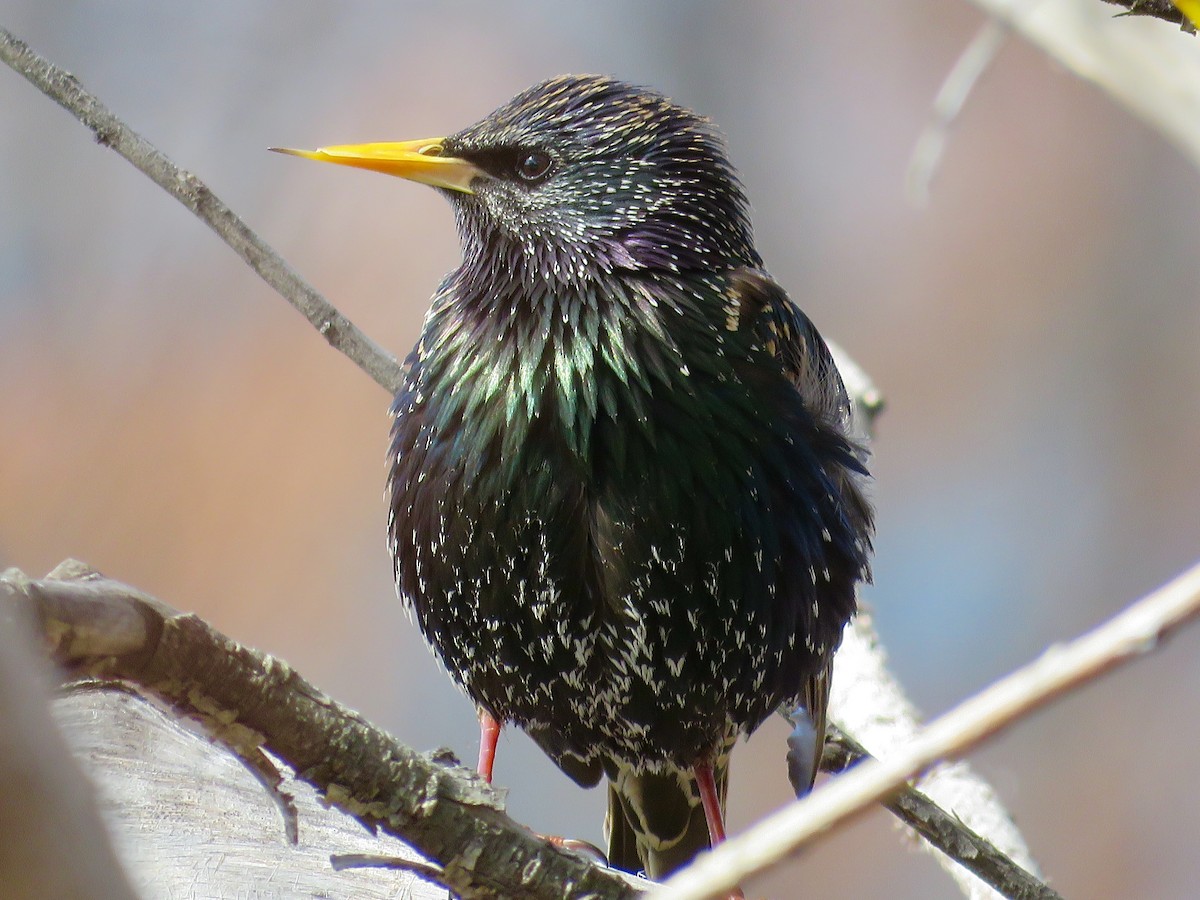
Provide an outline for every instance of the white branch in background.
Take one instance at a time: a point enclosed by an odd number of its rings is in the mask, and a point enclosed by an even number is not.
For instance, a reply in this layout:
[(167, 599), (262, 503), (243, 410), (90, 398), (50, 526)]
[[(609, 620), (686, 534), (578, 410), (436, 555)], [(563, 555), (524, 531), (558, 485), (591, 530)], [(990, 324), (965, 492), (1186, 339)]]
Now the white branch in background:
[(920, 731), (910, 742), (886, 758), (867, 761), (817, 789), (701, 858), (650, 894), (650, 900), (705, 900), (720, 897), (749, 877), (770, 868), (813, 839), (856, 816), (940, 759), (957, 757), (1061, 695), (1099, 677), (1107, 671), (1150, 652), (1179, 627), (1200, 616), (1200, 562), (1163, 587), (1135, 603), (1094, 630), (1066, 644), (1052, 646), (1036, 660), (996, 682)]
[[(920, 728), (921, 718), (887, 664), (887, 654), (868, 612), (860, 612), (845, 631), (843, 642), (835, 658), (829, 709), (831, 720), (876, 757), (887, 757), (911, 741)], [(939, 764), (928, 772), (915, 787), (1034, 876), (1042, 875), (1028, 847), (994, 789), (965, 762)], [(859, 442), (868, 443), (874, 420), (885, 402), (867, 373), (835, 343), (830, 346), (853, 406), (853, 431)], [(933, 855), (940, 866), (954, 879), (968, 900), (991, 900), (1002, 895), (926, 840), (916, 844)]]
[(1116, 101), (1173, 142), (1194, 164), (1200, 167), (1200, 48), (1195, 37), (1169, 24), (1151, 18), (1119, 17), (1115, 7), (1092, 0), (971, 0), (982, 10), (1002, 21), (1075, 74), (1098, 85)]
[[(896, 681), (886, 677), (886, 653), (879, 641), (869, 615), (860, 614), (848, 628), (836, 659), (830, 702), (831, 716), (839, 727), (856, 738), (875, 758), (888, 758), (911, 742), (920, 730), (920, 717)], [(1041, 875), (1029, 849), (993, 788), (962, 761), (935, 765), (914, 786), (977, 833), (984, 836), (995, 848), (1033, 875)], [(916, 845), (933, 854), (940, 866), (956, 881), (967, 900), (991, 900), (1002, 895), (922, 839)]]
[(905, 177), (905, 193), (913, 206), (924, 207), (929, 202), (930, 185), (945, 150), (950, 129), (978, 81), (994, 60), (1010, 33), (1008, 26), (998, 17), (989, 17), (970, 42), (946, 77), (934, 101), (930, 120), (921, 133), (914, 148)]

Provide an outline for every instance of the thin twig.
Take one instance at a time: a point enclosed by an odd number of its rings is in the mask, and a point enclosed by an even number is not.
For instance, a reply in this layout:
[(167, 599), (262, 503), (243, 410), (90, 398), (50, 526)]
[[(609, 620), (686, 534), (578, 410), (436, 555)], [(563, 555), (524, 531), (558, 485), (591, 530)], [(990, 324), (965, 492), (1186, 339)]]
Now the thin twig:
[(65, 108), (94, 133), (97, 142), (114, 150), (194, 213), (317, 329), (330, 345), (344, 354), (393, 395), (402, 385), (403, 368), (391, 355), (368, 337), (313, 288), (239, 218), (195, 175), (179, 168), (159, 150), (127, 126), (70, 74), (43, 58), (6, 30), (0, 27), (0, 58), (45, 94)]
[[(904, 787), (894, 798), (882, 801), (884, 806), (927, 841), (974, 875), (1006, 897), (1024, 900), (1061, 900), (1061, 896), (1035, 876), (920, 791), (910, 787)], [(833, 773), (843, 772), (852, 766), (873, 757), (849, 735), (836, 729), (826, 740), (821, 770)]]
[[(912, 740), (924, 723), (918, 712), (891, 671), (869, 607), (861, 603), (859, 611), (846, 630), (835, 658), (829, 709), (830, 723), (868, 748), (876, 756), (886, 757)], [(949, 820), (984, 835), (1011, 864), (1039, 877), (1040, 871), (1024, 839), (994, 789), (964, 761), (936, 765), (923, 774), (918, 786)], [(957, 884), (967, 900), (994, 900), (1005, 893), (1005, 881), (989, 879), (986, 872), (974, 873), (958, 864), (964, 842), (951, 828), (918, 843)], [(857, 442), (866, 447), (872, 441), (875, 419), (885, 402), (865, 371), (834, 344), (830, 346), (853, 404), (852, 429)]]
[[(887, 758), (910, 743), (925, 723), (895, 680), (886, 676), (888, 670), (885, 652), (877, 637), (869, 610), (861, 610), (845, 631), (843, 642), (836, 656), (830, 706), (830, 720), (843, 731), (852, 735), (876, 757)], [(992, 787), (972, 769), (967, 761), (941, 762), (924, 772), (916, 786), (957, 820), (986, 837), (1012, 861), (1040, 877), (1040, 870), (1024, 839)], [(920, 841), (920, 845), (957, 884), (967, 900), (997, 900), (1003, 893), (999, 885), (989, 885), (953, 861), (953, 845)]]
[(410, 872), (423, 880), (445, 887), (442, 881), (443, 872), (441, 868), (417, 860), (400, 857), (371, 854), (348, 854), (333, 854), (330, 858), (331, 867), (336, 871), (370, 868), (385, 869)]
[(943, 156), (949, 131), (979, 79), (989, 67), (1011, 32), (1010, 25), (996, 17), (989, 17), (961, 54), (939, 90), (934, 102), (930, 118), (916, 142), (905, 177), (905, 192), (911, 204), (922, 208), (928, 203), (931, 182)]
[(1052, 646), (1038, 659), (998, 681), (927, 726), (908, 745), (886, 759), (867, 761), (775, 814), (700, 859), (650, 894), (652, 900), (704, 900), (721, 896), (752, 875), (767, 870), (813, 839), (859, 814), (874, 803), (892, 797), (898, 789), (938, 759), (958, 756), (1063, 694), (1153, 650), (1175, 630), (1200, 615), (1200, 563), (1097, 628), (1067, 644)]

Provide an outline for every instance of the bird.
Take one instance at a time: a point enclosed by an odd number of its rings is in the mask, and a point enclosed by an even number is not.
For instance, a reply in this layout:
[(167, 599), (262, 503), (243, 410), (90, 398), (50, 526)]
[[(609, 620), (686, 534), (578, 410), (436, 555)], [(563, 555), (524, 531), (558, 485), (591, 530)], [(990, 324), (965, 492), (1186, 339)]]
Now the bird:
[(661, 879), (725, 838), (724, 812), (730, 751), (780, 707), (808, 716), (812, 745), (798, 779), (811, 787), (820, 759), (833, 654), (856, 607), (857, 586), (870, 578), (873, 526), (864, 451), (851, 436), (849, 400), (829, 349), (811, 321), (768, 273), (755, 246), (745, 191), (714, 123), (651, 89), (602, 75), (564, 75), (533, 85), (471, 126), (445, 137), (280, 152), (384, 173), (432, 186), (451, 201), (463, 257), (436, 290), (391, 412), (388, 539), (398, 593), (437, 657), (477, 707), (482, 732), (478, 772), (490, 781), (500, 728), (518, 726), (575, 782), (588, 788), (608, 779), (606, 831), (610, 864)]

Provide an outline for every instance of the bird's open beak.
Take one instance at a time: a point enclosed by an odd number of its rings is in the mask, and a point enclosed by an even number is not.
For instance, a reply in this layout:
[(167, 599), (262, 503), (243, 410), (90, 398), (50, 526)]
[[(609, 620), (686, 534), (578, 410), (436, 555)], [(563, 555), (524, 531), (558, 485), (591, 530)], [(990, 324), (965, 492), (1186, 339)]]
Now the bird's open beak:
[(413, 141), (331, 146), (310, 151), (284, 148), (269, 148), (273, 151), (315, 160), (371, 170), (442, 188), (473, 194), (470, 184), (475, 178), (483, 174), (475, 165), (461, 158), (443, 155), (443, 137)]

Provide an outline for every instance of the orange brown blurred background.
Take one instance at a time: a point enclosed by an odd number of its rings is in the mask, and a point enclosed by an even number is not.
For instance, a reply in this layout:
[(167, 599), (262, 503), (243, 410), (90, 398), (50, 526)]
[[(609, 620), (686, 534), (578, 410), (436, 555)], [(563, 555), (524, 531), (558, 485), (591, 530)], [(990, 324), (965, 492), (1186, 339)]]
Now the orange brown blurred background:
[[(655, 86), (720, 123), (754, 205), (759, 246), (771, 270), (825, 332), (856, 356), (889, 398), (876, 443), (877, 583), (867, 592), (896, 669), (922, 708), (934, 715), (1042, 650), (1102, 620), (1200, 556), (1200, 175), (1154, 133), (1027, 45), (1011, 40), (968, 102), (924, 210), (905, 201), (904, 170), (939, 84), (982, 19), (962, 0), (822, 4), (685, 2), (451, 4), (271, 2), (68, 4), (3, 0), (0, 23), (79, 77), (121, 117), (207, 183), (363, 329), (398, 355), (408, 352), (437, 279), (459, 258), (449, 207), (431, 191), (398, 181), (274, 156), (264, 148), (422, 137), (456, 131), (535, 80), (567, 71), (601, 71)], [(285, 658), (320, 686), (419, 748), (447, 745), (469, 760), (477, 746), (473, 711), (436, 666), (394, 596), (385, 545), (383, 492), (388, 396), (325, 342), (186, 211), (7, 69), (0, 83), (0, 563), (40, 574), (70, 555), (205, 617), (236, 638)], [(1194, 629), (1148, 658), (1025, 722), (971, 758), (1001, 792), (1053, 883), (1068, 897), (1194, 897), (1198, 891), (1200, 638)], [(953, 898), (957, 889), (878, 812), (750, 888), (773, 897)], [(517, 733), (502, 739), (497, 772), (515, 815), (541, 831), (599, 840), (603, 792), (578, 790)], [(730, 818), (735, 831), (787, 799), (782, 726), (769, 725), (735, 756)]]

